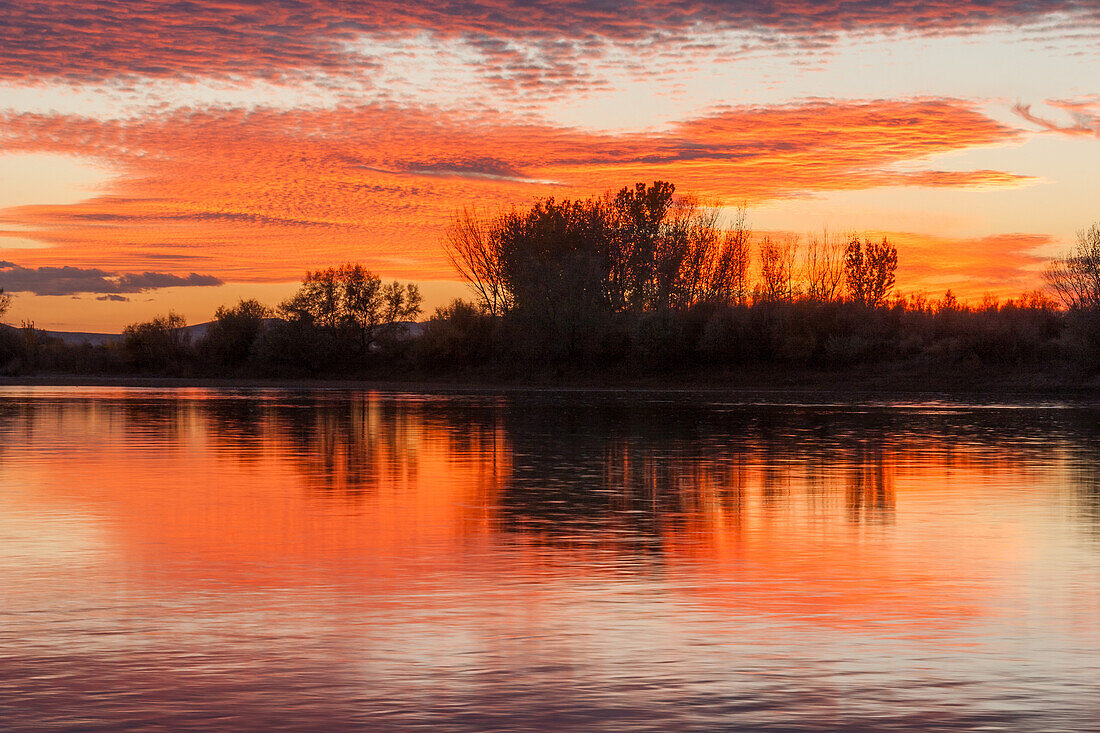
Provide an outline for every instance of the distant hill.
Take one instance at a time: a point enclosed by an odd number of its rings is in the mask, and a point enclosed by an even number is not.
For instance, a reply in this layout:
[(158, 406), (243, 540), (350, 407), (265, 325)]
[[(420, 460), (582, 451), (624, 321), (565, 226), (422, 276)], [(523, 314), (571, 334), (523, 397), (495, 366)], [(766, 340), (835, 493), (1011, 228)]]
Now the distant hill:
[[(64, 343), (68, 345), (79, 345), (85, 343), (93, 345), (102, 345), (112, 343), (121, 340), (121, 334), (112, 334), (85, 332), (50, 331), (42, 329), (35, 330), (47, 337), (60, 339)], [(17, 331), (22, 329), (0, 323), (0, 329), (11, 331)]]
[[(122, 334), (83, 332), (53, 331), (42, 329), (35, 329), (40, 333), (49, 338), (57, 338), (67, 345), (80, 345), (86, 343), (95, 346), (104, 345), (121, 341)], [(196, 341), (204, 335), (212, 322), (206, 322), (187, 326), (183, 330), (188, 333), (192, 342)], [(409, 321), (398, 323), (408, 328), (408, 335), (413, 338), (421, 336), (425, 327), (423, 323)], [(13, 330), (21, 330), (16, 327), (0, 324), (0, 329)], [(274, 321), (279, 319), (269, 319)]]

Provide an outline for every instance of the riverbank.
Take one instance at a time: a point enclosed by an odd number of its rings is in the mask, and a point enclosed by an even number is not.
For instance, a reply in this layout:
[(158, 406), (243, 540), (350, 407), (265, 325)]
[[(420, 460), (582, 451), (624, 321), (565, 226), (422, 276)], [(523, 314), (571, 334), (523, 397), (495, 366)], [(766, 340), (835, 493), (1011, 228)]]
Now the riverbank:
[(937, 371), (910, 367), (862, 369), (839, 372), (770, 368), (762, 368), (640, 376), (621, 374), (533, 375), (521, 378), (492, 376), (481, 374), (387, 376), (316, 378), (196, 377), (125, 375), (48, 374), (0, 377), (0, 387), (107, 387), (173, 389), (257, 390), (264, 389), (305, 390), (358, 390), (433, 394), (462, 393), (589, 392), (697, 393), (741, 398), (804, 399), (809, 396), (842, 401), (875, 399), (900, 400), (951, 397), (980, 398), (984, 401), (1053, 399), (1100, 400), (1100, 375), (1063, 370)]

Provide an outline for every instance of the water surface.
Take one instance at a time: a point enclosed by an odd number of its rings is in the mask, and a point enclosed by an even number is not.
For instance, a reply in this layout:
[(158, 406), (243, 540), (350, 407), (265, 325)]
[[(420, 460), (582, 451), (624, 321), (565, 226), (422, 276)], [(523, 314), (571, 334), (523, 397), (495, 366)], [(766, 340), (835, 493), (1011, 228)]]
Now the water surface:
[(0, 728), (17, 731), (198, 730), (1024, 730), (1100, 730), (1100, 409), (1069, 405), (967, 405), (940, 403), (825, 405), (748, 404), (705, 396), (600, 393), (421, 396), (339, 391), (228, 391), (83, 388), (0, 388)]

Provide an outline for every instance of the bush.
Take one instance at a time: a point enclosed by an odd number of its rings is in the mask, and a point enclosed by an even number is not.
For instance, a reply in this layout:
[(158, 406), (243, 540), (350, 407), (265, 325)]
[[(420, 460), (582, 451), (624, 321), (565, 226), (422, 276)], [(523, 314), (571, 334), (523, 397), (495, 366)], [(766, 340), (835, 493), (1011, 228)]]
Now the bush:
[(186, 330), (186, 321), (181, 315), (170, 313), (165, 316), (158, 316), (149, 321), (128, 325), (123, 332), (122, 349), (127, 365), (133, 369), (145, 372), (179, 374), (188, 370), (191, 355), (190, 338)]
[(217, 308), (215, 318), (197, 344), (197, 351), (204, 369), (220, 371), (238, 371), (249, 361), (257, 341), (273, 315), (272, 310), (253, 299), (241, 300), (232, 309), (224, 306)]

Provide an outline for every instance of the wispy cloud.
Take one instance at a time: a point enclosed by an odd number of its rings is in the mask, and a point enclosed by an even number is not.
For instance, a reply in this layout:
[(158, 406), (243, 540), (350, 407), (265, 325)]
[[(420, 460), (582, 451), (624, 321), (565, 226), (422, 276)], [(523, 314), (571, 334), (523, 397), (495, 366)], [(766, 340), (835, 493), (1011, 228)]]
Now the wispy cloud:
[(1050, 100), (1045, 104), (1060, 111), (1069, 118), (1070, 122), (1058, 122), (1032, 112), (1030, 104), (1017, 103), (1013, 108), (1014, 112), (1022, 118), (1048, 131), (1071, 135), (1095, 136), (1100, 137), (1100, 97), (1087, 97), (1073, 100)]

